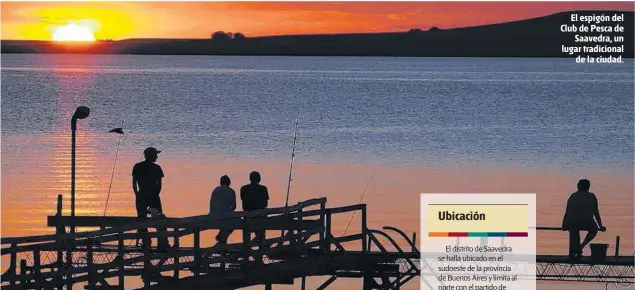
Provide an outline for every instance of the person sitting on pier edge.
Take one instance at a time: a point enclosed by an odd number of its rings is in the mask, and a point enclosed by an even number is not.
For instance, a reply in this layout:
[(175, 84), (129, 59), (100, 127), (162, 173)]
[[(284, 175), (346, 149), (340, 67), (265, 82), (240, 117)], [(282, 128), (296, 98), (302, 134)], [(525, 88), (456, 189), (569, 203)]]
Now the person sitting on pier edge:
[[(225, 175), (220, 178), (220, 185), (213, 190), (210, 200), (210, 216), (222, 218), (226, 216), (230, 213), (235, 211), (236, 207), (236, 195), (234, 190), (230, 187), (231, 181), (227, 175)], [(226, 244), (228, 238), (234, 230), (220, 230), (215, 239), (218, 244)]]
[[(241, 187), (240, 196), (242, 201), (242, 205), (243, 211), (248, 211), (264, 209), (268, 207), (269, 194), (268, 193), (267, 187), (260, 184), (261, 180), (261, 175), (256, 171), (251, 172), (249, 177), (250, 183)], [(256, 232), (256, 239), (259, 241), (264, 241), (265, 237), (265, 231), (261, 230)]]
[[(134, 165), (132, 171), (132, 185), (136, 200), (136, 209), (138, 217), (147, 218), (148, 208), (156, 209), (160, 215), (163, 215), (162, 206), (160, 198), (160, 194), (162, 187), (162, 179), (164, 176), (161, 166), (155, 163), (158, 158), (159, 151), (153, 147), (149, 147), (144, 150), (145, 160)], [(157, 251), (166, 251), (170, 246), (167, 237), (163, 237), (158, 240)], [(140, 229), (139, 232), (142, 233), (147, 232), (147, 229)]]
[[(598, 201), (594, 193), (589, 192), (590, 186), (590, 181), (586, 179), (580, 179), (577, 185), (578, 191), (572, 193), (567, 202), (565, 214), (563, 218), (562, 231), (569, 231), (569, 259), (581, 259), (583, 255), (583, 248), (590, 243), (597, 234), (598, 231), (606, 231), (606, 227), (603, 226), (599, 210)], [(579, 231), (587, 231), (587, 234), (583, 242), (580, 245), (580, 235)]]

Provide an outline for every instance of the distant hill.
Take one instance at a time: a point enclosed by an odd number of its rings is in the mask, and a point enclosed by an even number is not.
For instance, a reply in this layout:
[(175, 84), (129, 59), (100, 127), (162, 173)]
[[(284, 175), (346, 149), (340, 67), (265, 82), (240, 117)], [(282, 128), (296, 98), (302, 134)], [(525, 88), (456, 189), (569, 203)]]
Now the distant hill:
[[(634, 28), (634, 11), (570, 11), (536, 18), (504, 23), (472, 27), (448, 29), (433, 29), (426, 31), (416, 29), (406, 32), (382, 33), (268, 36), (264, 37), (249, 37), (242, 39), (132, 39), (117, 41), (103, 41), (82, 45), (66, 45), (45, 41), (2, 41), (1, 46), (2, 53), (77, 53), (122, 54), (187, 55), (293, 55), (316, 56), (408, 56), (431, 57), (572, 57), (561, 50), (563, 46), (580, 46), (575, 41), (575, 35), (592, 36), (624, 36), (624, 57), (633, 58)], [(619, 24), (625, 27), (623, 33), (565, 33), (559, 28), (564, 24), (571, 24), (571, 14), (582, 16), (623, 14), (625, 19)], [(602, 25), (614, 27), (619, 23), (609, 22)], [(604, 56), (608, 53), (591, 53), (592, 56)], [(575, 22), (578, 27), (583, 22)]]

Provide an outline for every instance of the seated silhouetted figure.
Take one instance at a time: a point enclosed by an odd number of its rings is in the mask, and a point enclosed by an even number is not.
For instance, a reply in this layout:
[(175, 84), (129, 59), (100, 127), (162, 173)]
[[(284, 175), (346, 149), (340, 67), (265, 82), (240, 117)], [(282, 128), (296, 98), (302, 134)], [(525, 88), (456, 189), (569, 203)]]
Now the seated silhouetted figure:
[[(590, 243), (597, 234), (598, 230), (603, 232), (607, 229), (602, 225), (597, 198), (594, 193), (589, 192), (590, 186), (590, 181), (586, 179), (581, 179), (577, 185), (578, 191), (572, 193), (567, 202), (566, 211), (563, 219), (562, 226), (562, 231), (569, 231), (569, 259), (581, 259), (584, 247)], [(587, 234), (583, 242), (580, 245), (580, 235), (579, 231), (587, 231)]]
[[(236, 198), (235, 191), (230, 187), (231, 181), (227, 175), (225, 175), (220, 178), (220, 185), (213, 190), (210, 200), (210, 210), (209, 214), (214, 217), (222, 218), (235, 211), (236, 207)], [(226, 244), (228, 238), (234, 230), (227, 230), (221, 229), (216, 237), (216, 241), (220, 244)]]
[[(266, 187), (260, 184), (261, 180), (261, 177), (259, 173), (255, 171), (251, 172), (249, 177), (250, 183), (241, 187), (240, 195), (242, 202), (243, 211), (251, 211), (255, 210), (266, 209), (268, 206), (269, 195)], [(255, 232), (257, 240), (263, 241), (265, 237), (265, 230), (260, 230)]]

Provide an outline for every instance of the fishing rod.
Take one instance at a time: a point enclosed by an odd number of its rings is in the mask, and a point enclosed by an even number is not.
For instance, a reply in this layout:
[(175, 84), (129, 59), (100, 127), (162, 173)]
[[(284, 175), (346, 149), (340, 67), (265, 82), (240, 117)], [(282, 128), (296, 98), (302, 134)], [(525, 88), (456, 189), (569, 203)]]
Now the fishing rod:
[[(285, 208), (288, 207), (288, 204), (290, 192), (290, 185), (292, 180), (293, 160), (294, 162), (295, 152), (295, 148), (297, 137), (297, 131), (299, 120), (299, 112), (298, 112), (296, 117), (296, 121), (294, 135), (292, 151), (290, 165), (289, 175), (288, 180), (287, 191), (286, 195)], [(281, 230), (281, 238), (283, 238), (285, 234), (285, 230)], [(285, 214), (287, 215), (290, 213), (288, 212)]]
[[(373, 172), (369, 179), (363, 192), (362, 193), (359, 201), (358, 204), (362, 202), (364, 196), (368, 189), (372, 179), (376, 172), (374, 170)], [(357, 211), (354, 211), (344, 231), (342, 235), (343, 236), (345, 235)]]
[(110, 132), (118, 133), (119, 135), (118, 142), (116, 150), (115, 158), (113, 163), (113, 167), (108, 191), (107, 198), (103, 215), (104, 216), (106, 215), (107, 209), (113, 181), (116, 163), (121, 142), (121, 137), (122, 137), (124, 133), (123, 132), (124, 121), (122, 121), (122, 123), (121, 128), (116, 128), (109, 131)]
[(295, 153), (295, 148), (297, 137), (297, 131), (299, 120), (299, 111), (296, 118), (294, 137), (290, 164), (290, 169), (289, 173), (287, 191), (286, 196), (285, 207), (288, 207), (289, 196), (290, 192), (290, 187), (292, 179), (293, 161), (294, 161)]

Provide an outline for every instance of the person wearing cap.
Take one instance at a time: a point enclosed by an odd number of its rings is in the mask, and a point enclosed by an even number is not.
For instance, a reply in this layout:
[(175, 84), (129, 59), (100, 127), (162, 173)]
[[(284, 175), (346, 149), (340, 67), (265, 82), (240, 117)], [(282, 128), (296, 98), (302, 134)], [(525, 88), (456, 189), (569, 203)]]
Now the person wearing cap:
[[(138, 217), (146, 218), (148, 213), (148, 208), (156, 210), (160, 215), (164, 215), (160, 198), (160, 194), (162, 187), (162, 179), (164, 176), (161, 166), (155, 163), (158, 157), (160, 151), (153, 147), (149, 147), (144, 150), (145, 160), (135, 164), (132, 170), (132, 186), (136, 200), (136, 208)], [(170, 246), (166, 238), (164, 239), (159, 239), (158, 249), (162, 249)], [(141, 232), (147, 232), (146, 228), (138, 231)]]
[[(220, 178), (220, 186), (216, 187), (212, 192), (210, 200), (210, 210), (209, 215), (213, 217), (222, 218), (228, 216), (228, 214), (235, 211), (236, 207), (236, 195), (234, 190), (230, 187), (231, 183), (229, 176), (225, 175)], [(216, 241), (220, 244), (226, 244), (228, 238), (234, 230), (220, 230), (216, 237)]]

